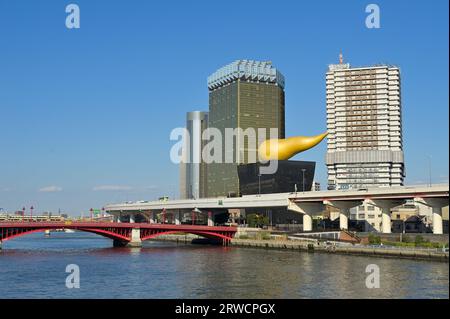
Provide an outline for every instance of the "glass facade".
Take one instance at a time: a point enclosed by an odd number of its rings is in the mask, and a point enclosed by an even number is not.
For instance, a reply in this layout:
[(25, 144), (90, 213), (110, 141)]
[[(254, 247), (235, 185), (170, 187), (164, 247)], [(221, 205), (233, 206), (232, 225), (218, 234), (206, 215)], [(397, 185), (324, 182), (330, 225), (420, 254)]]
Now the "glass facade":
[(267, 174), (259, 176), (259, 163), (243, 164), (238, 166), (238, 172), (240, 184), (240, 191), (241, 195), (263, 194), (276, 193), (311, 191), (315, 172), (315, 162), (286, 160), (284, 161), (279, 161), (276, 173), (272, 174)]
[[(283, 87), (277, 78), (282, 78), (281, 74), (277, 71), (273, 81), (268, 77), (239, 77), (239, 71), (235, 77), (230, 75), (226, 78), (225, 74), (213, 75), (209, 87), (209, 128), (218, 128), (222, 135), (222, 163), (212, 163), (207, 165), (207, 197), (239, 195), (239, 178), (237, 168), (238, 164), (243, 164), (251, 162), (256, 162), (258, 145), (250, 145), (247, 138), (243, 139), (243, 145), (239, 145), (240, 136), (235, 136), (232, 150), (226, 150), (233, 154), (233, 163), (225, 163), (225, 128), (240, 128), (244, 131), (249, 128), (255, 129), (256, 141), (260, 140), (257, 134), (259, 128), (267, 129), (264, 139), (269, 137), (270, 128), (276, 128), (278, 132), (278, 138), (284, 138), (285, 126), (285, 100)], [(255, 160), (248, 156), (249, 152), (253, 152)], [(240, 154), (237, 161), (237, 154)], [(284, 86), (284, 78), (282, 83)]]

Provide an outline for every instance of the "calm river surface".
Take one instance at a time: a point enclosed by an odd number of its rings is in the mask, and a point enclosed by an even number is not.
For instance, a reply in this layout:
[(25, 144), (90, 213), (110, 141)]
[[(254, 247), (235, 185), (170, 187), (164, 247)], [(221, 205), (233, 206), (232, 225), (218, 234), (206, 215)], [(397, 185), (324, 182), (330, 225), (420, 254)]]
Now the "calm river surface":
[[(3, 243), (3, 248), (0, 252), (0, 298), (449, 298), (449, 263), (338, 255), (228, 247), (177, 244), (166, 242), (146, 242), (143, 248), (112, 248), (112, 241), (92, 234), (81, 233), (53, 233), (46, 239), (42, 233), (17, 238)], [(380, 289), (368, 289), (365, 284), (366, 276), (365, 269), (370, 263), (380, 266)], [(66, 289), (67, 264), (77, 264), (80, 269), (80, 289)]]

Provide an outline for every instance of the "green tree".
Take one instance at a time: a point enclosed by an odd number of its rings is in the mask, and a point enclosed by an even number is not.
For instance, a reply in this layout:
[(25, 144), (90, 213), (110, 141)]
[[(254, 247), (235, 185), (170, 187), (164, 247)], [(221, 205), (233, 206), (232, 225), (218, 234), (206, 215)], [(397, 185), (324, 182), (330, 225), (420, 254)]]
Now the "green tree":
[(264, 226), (270, 225), (269, 224), (269, 218), (265, 216), (258, 214), (255, 213), (247, 215), (247, 223), (249, 226), (250, 227), (254, 227), (261, 228)]

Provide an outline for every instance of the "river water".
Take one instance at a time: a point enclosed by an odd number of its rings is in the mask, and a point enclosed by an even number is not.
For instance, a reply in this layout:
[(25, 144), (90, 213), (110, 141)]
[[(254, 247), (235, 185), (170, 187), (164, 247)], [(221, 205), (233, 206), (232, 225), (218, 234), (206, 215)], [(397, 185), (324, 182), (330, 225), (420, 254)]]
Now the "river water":
[[(112, 248), (112, 241), (93, 234), (79, 232), (73, 233), (53, 233), (47, 239), (41, 232), (4, 242), (0, 255), (0, 298), (449, 298), (449, 267), (448, 263), (300, 252), (200, 245), (189, 245), (166, 242), (145, 242), (143, 248)], [(380, 288), (366, 288), (366, 267), (370, 264), (376, 264), (380, 270)], [(75, 264), (79, 267), (80, 288), (66, 288), (66, 266), (70, 264)]]

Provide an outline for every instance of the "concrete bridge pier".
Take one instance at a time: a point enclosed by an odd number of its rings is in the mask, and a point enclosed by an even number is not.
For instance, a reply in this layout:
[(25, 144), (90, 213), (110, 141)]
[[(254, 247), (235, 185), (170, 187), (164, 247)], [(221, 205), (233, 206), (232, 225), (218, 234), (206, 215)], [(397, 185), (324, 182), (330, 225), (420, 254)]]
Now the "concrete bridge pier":
[(303, 231), (311, 231), (313, 230), (312, 217), (312, 216), (307, 214), (303, 214)]
[(214, 226), (214, 216), (212, 212), (210, 211), (208, 211), (208, 218), (207, 225), (210, 226)]
[(352, 201), (344, 201), (332, 200), (330, 201), (325, 201), (324, 203), (337, 208), (340, 210), (339, 218), (340, 224), (340, 229), (344, 230), (348, 230), (348, 220), (350, 213), (350, 209), (354, 207), (358, 206), (362, 204), (362, 200)]
[(303, 230), (304, 232), (313, 230), (312, 216), (317, 215), (323, 212), (325, 207), (322, 203), (302, 202), (294, 202), (290, 201), (288, 205), (288, 209), (292, 211), (294, 211), (303, 214)]
[(419, 201), (428, 206), (432, 208), (432, 216), (433, 234), (443, 234), (442, 208), (448, 206), (449, 204), (449, 199), (447, 198), (422, 198), (417, 201)]
[(391, 233), (391, 209), (395, 207), (399, 206), (405, 203), (405, 200), (367, 200), (367, 202), (381, 209), (382, 215), (382, 227), (381, 232), (387, 234)]
[(131, 232), (131, 241), (127, 243), (127, 247), (142, 247), (142, 242), (140, 236), (140, 228), (133, 228)]
[(2, 250), (2, 240), (0, 240), (0, 250)]
[(149, 212), (149, 223), (153, 224), (156, 223), (156, 215), (154, 211), (150, 211), (152, 212)]
[(174, 221), (175, 225), (181, 225), (181, 213), (179, 209), (178, 211), (174, 212)]
[(113, 247), (142, 247), (142, 242), (140, 236), (140, 228), (133, 228), (131, 231), (131, 239), (129, 242), (117, 239), (114, 239), (113, 242)]

